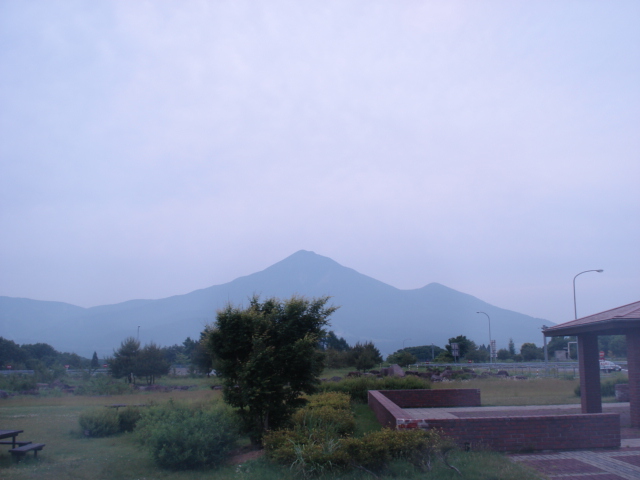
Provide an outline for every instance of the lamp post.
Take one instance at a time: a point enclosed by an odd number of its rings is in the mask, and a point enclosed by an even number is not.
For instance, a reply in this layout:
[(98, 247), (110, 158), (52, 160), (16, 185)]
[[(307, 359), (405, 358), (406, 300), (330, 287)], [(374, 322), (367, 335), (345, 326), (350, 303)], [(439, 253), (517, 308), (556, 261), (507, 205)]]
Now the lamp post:
[(484, 312), (479, 312), (481, 311), (475, 313), (479, 314), (483, 314), (487, 316), (489, 327), (489, 338), (490, 342), (489, 343), (490, 363), (492, 363), (492, 344), (491, 335), (490, 318), (488, 314)]
[(601, 273), (604, 271), (602, 269), (598, 269), (596, 270), (589, 270), (581, 272), (574, 276), (573, 281), (573, 286), (574, 306), (574, 319), (577, 319), (577, 313), (576, 294), (575, 281), (578, 276), (584, 273), (590, 272), (594, 272)]
[(138, 326), (137, 329), (137, 339), (139, 342), (139, 336), (140, 326)]

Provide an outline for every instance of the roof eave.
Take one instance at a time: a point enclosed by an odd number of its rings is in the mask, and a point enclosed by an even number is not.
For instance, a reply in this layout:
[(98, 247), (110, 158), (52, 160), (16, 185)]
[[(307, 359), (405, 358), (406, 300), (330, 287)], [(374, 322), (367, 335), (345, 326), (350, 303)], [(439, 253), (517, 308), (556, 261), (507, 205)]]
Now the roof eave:
[(549, 327), (542, 332), (546, 337), (563, 336), (572, 336), (584, 333), (589, 333), (598, 332), (602, 335), (609, 335), (624, 334), (630, 330), (640, 328), (640, 319), (609, 319), (603, 321), (579, 325), (562, 327), (563, 326)]

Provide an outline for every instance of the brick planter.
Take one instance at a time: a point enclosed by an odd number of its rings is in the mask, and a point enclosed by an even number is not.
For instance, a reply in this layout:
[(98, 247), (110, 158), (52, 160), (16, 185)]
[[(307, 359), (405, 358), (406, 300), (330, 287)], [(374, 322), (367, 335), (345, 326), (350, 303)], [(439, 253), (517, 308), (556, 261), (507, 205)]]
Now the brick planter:
[(453, 438), (460, 447), (487, 448), (499, 451), (518, 451), (608, 448), (620, 447), (620, 416), (616, 413), (606, 413), (559, 415), (508, 416), (457, 418), (455, 408), (440, 408), (425, 412), (423, 418), (411, 418), (402, 408), (422, 408), (476, 406), (480, 406), (480, 395), (478, 390), (467, 389), (468, 390), (415, 390), (369, 391), (369, 405), (382, 425), (395, 429), (408, 429), (417, 428), (426, 429), (437, 428)]

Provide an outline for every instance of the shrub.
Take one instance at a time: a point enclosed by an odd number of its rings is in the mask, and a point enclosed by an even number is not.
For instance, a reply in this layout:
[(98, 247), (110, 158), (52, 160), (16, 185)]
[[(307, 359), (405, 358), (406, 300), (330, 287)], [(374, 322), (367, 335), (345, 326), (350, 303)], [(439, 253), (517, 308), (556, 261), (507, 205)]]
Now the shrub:
[[(618, 376), (613, 378), (609, 378), (601, 382), (601, 397), (610, 397), (615, 396), (615, 384), (628, 384), (628, 378), (624, 376)], [(575, 395), (579, 397), (581, 396), (580, 384), (578, 384), (574, 390)]]
[(102, 375), (98, 375), (84, 382), (75, 389), (74, 394), (77, 395), (116, 395), (131, 392), (131, 388), (128, 384), (118, 381), (114, 381), (109, 377)]
[(378, 472), (384, 470), (392, 460), (405, 460), (423, 470), (430, 470), (433, 461), (438, 457), (451, 468), (446, 459), (446, 455), (454, 446), (452, 441), (433, 430), (428, 431), (418, 430), (396, 430), (385, 429), (367, 434), (360, 438), (349, 437), (340, 439), (330, 436), (323, 437), (317, 430), (304, 432), (290, 430), (267, 433), (264, 438), (268, 458), (278, 463), (288, 465), (302, 476), (306, 477), (332, 470), (343, 470), (355, 468)]
[(119, 426), (119, 430), (122, 432), (130, 432), (134, 430), (138, 421), (139, 421), (142, 415), (140, 408), (136, 407), (127, 407), (118, 412)]
[(10, 375), (0, 375), (0, 389), (15, 392), (19, 392), (32, 390), (36, 389), (36, 378), (32, 375), (12, 374)]
[(114, 409), (98, 408), (82, 413), (79, 418), (79, 423), (85, 435), (93, 437), (102, 437), (112, 435), (118, 433), (120, 430), (120, 423), (118, 414)]
[(347, 417), (354, 420), (348, 401), (349, 397), (339, 393), (331, 392), (311, 396), (306, 407), (296, 412), (293, 417), (294, 425), (291, 429), (267, 432), (263, 438), (263, 443), (268, 458), (278, 463), (288, 465), (302, 477), (323, 474), (329, 471), (355, 468), (380, 471), (384, 469), (390, 461), (400, 459), (405, 460), (422, 469), (430, 469), (433, 457), (438, 456), (451, 468), (446, 459), (446, 454), (454, 445), (452, 441), (433, 430), (404, 430), (400, 431), (385, 429), (368, 433), (359, 438), (352, 438), (353, 428), (348, 429), (342, 428)]
[(356, 424), (354, 416), (351, 410), (351, 404), (349, 395), (336, 392), (327, 392), (310, 396), (307, 405), (303, 408), (296, 411), (292, 417), (292, 421), (295, 429), (318, 430), (326, 431), (338, 436), (352, 435), (355, 430)]
[(341, 392), (349, 395), (354, 402), (361, 403), (368, 403), (368, 390), (385, 390), (408, 389), (427, 389), (431, 388), (429, 381), (420, 377), (412, 376), (402, 377), (384, 377), (380, 378), (364, 376), (362, 377), (345, 379), (338, 382), (325, 382), (320, 387), (323, 392)]
[(153, 459), (160, 467), (173, 470), (207, 467), (220, 465), (224, 460), (227, 453), (233, 448), (238, 437), (237, 428), (237, 420), (230, 409), (220, 404), (215, 404), (207, 408), (202, 407), (198, 408), (190, 407), (169, 401), (166, 405), (151, 407), (143, 412), (136, 429), (136, 436), (149, 450)]

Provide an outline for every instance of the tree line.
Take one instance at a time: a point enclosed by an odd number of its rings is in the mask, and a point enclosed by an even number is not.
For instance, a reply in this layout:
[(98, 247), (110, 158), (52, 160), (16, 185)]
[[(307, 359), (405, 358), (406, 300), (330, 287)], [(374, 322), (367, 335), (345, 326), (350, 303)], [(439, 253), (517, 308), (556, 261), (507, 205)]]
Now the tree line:
[[(414, 347), (408, 347), (398, 350), (387, 357), (387, 362), (405, 366), (421, 362), (452, 363), (454, 360), (451, 344), (456, 342), (459, 347), (459, 353), (458, 360), (465, 362), (470, 361), (477, 363), (488, 362), (490, 354), (489, 347), (484, 345), (478, 345), (463, 335), (450, 338), (444, 349), (432, 344)], [(544, 360), (544, 347), (530, 342), (523, 343), (517, 352), (513, 339), (509, 339), (508, 347), (497, 350), (496, 355), (498, 361), (507, 362), (527, 362)], [(599, 348), (607, 357), (618, 358), (626, 357), (626, 337), (622, 335), (615, 335), (611, 336), (598, 336)], [(555, 352), (569, 350), (569, 343), (577, 341), (575, 337), (552, 337), (547, 345), (547, 353), (549, 360), (553, 361), (556, 357)], [(571, 358), (576, 359), (575, 346), (571, 351)]]

